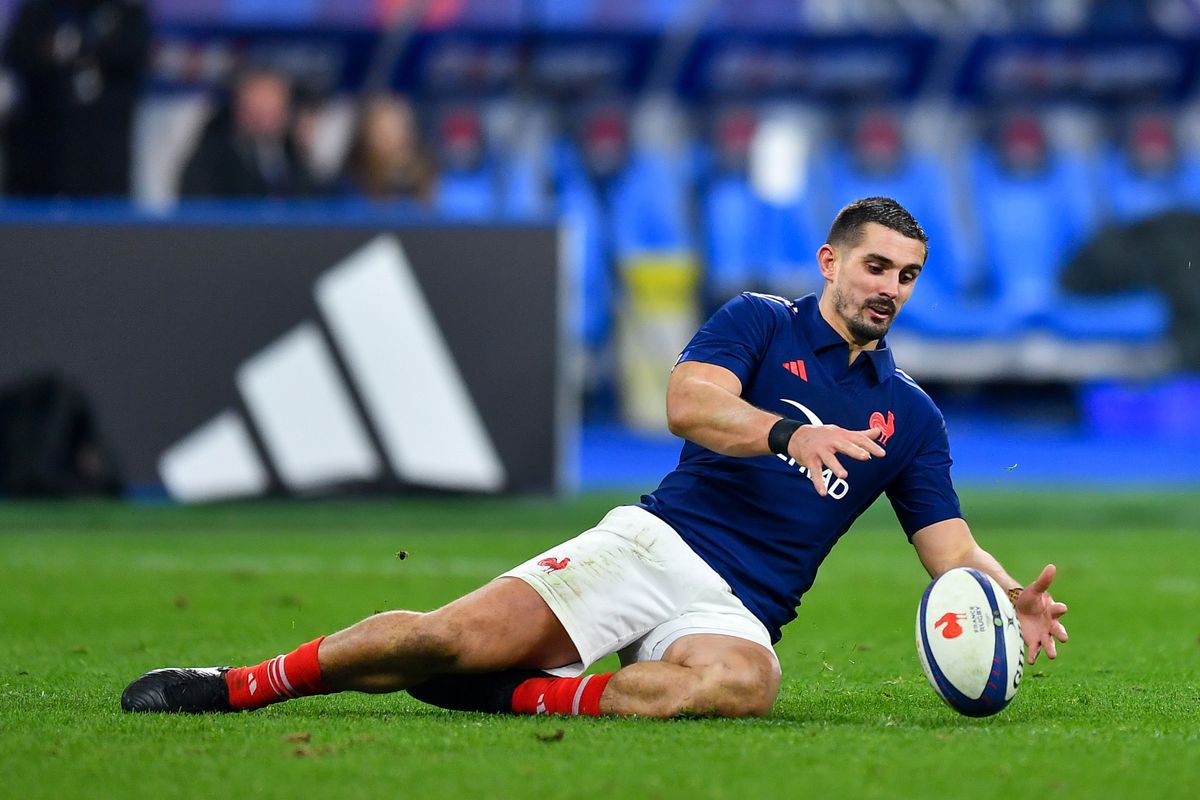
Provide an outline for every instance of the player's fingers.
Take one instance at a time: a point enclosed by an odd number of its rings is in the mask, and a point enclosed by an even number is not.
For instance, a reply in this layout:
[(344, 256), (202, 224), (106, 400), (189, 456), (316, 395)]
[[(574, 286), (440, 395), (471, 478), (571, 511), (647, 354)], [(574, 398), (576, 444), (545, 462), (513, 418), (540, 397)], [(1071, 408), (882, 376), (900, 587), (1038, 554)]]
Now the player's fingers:
[(823, 475), (823, 468), (819, 459), (813, 459), (804, 464), (809, 474), (810, 480), (819, 495), (823, 497), (826, 496), (827, 492)]
[(864, 431), (856, 432), (864, 436), (863, 447), (877, 457), (882, 457), (886, 455), (886, 451), (879, 443), (875, 441), (882, 433), (881, 429), (877, 428), (871, 428)]
[(1049, 608), (1049, 612), (1052, 618), (1056, 620), (1067, 613), (1068, 609), (1066, 604), (1059, 602), (1053, 602)]
[(1045, 651), (1049, 659), (1053, 660), (1057, 657), (1056, 646), (1054, 638), (1048, 634), (1042, 643), (1042, 647)]
[(1027, 656), (1026, 660), (1028, 665), (1032, 665), (1035, 663), (1041, 648), (1041, 642), (1033, 642), (1027, 649)]
[(849, 474), (841, 464), (834, 452), (831, 452), (820, 455), (825, 466), (835, 475), (839, 478), (845, 479)]
[(857, 442), (846, 440), (835, 443), (835, 449), (840, 452), (863, 462), (872, 458), (871, 452)]
[(1057, 623), (1052, 629), (1053, 636), (1060, 642), (1067, 642), (1069, 638), (1068, 634), (1064, 626), (1060, 623)]
[(1039, 593), (1043, 593), (1047, 591), (1053, 580), (1056, 574), (1056, 566), (1052, 564), (1048, 564), (1042, 571), (1038, 577), (1028, 588)]

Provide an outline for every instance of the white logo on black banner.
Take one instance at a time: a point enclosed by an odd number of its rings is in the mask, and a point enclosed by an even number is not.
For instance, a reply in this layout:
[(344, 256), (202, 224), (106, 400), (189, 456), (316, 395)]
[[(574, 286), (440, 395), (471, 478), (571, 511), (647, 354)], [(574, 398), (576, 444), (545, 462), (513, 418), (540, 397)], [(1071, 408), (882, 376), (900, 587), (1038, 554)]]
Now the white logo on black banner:
[[(380, 235), (319, 277), (314, 291), (318, 308), (377, 436), (384, 459), (398, 478), (410, 483), (455, 490), (498, 491), (506, 481), (505, 470), (401, 246), (393, 235)], [(239, 366), (236, 385), (273, 466), (286, 489), (302, 492), (347, 482), (379, 479), (382, 463), (317, 324), (305, 321)], [(172, 497), (184, 502), (262, 494), (268, 486), (267, 472), (258, 456), (245, 421), (237, 413), (227, 410), (168, 449), (159, 460), (159, 473)]]

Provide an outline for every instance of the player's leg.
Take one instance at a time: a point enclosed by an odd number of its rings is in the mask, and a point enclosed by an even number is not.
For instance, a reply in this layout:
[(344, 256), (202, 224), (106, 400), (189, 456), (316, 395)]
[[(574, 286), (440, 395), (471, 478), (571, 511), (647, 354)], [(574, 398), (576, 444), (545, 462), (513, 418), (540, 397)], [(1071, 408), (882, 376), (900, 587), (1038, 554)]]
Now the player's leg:
[(763, 716), (769, 714), (780, 686), (780, 672), (774, 652), (758, 643), (733, 636), (706, 634), (679, 637), (667, 650), (662, 661), (649, 661), (632, 664), (618, 671), (600, 696), (600, 713), (668, 718), (679, 716), (711, 716), (730, 717)]
[[(779, 687), (779, 668), (767, 629), (732, 592), (729, 586), (661, 521), (641, 509), (619, 509), (593, 531), (511, 571), (537, 588), (570, 633), (583, 662), (553, 675), (528, 675), (510, 671), (497, 674), (438, 676), (408, 691), (417, 699), (446, 708), (499, 712), (566, 714), (634, 714), (663, 717), (691, 714), (742, 716), (768, 713)], [(616, 673), (572, 677), (599, 658), (619, 649), (625, 668)]]
[(539, 714), (644, 716), (648, 717), (707, 716), (738, 717), (768, 715), (780, 686), (780, 671), (773, 651), (759, 643), (734, 636), (710, 634), (697, 634), (679, 638), (668, 648), (663, 660), (638, 662), (611, 673), (562, 678), (544, 672), (512, 671), (484, 674), (441, 675), (409, 689), (411, 695), (427, 703), (454, 710)]
[(436, 611), (425, 613), (394, 611), (375, 615), (325, 638), (320, 651), (320, 667), (327, 686), (336, 691), (390, 692), (406, 689), (435, 674), (494, 671), (512, 668), (552, 668), (577, 661), (579, 656), (565, 629), (538, 593), (521, 580), (503, 576)]
[(579, 660), (574, 645), (540, 596), (523, 581), (502, 577), (436, 611), (427, 613), (400, 611), (377, 614), (337, 633), (307, 643), (291, 652), (253, 666), (230, 669), (171, 669), (151, 671), (132, 683), (122, 696), (122, 707), (131, 711), (211, 711), (248, 710), (295, 697), (350, 690), (369, 692), (393, 692), (421, 682), (433, 673), (500, 670), (513, 667), (553, 667)]

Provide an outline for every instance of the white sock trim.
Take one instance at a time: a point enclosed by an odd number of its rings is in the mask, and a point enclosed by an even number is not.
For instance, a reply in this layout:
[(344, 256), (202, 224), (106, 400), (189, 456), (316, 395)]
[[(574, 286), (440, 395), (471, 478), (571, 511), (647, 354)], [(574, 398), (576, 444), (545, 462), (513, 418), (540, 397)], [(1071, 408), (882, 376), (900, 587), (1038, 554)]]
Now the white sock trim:
[(588, 675), (581, 681), (574, 696), (572, 704), (571, 713), (573, 715), (578, 715), (582, 695), (586, 686), (594, 676), (592, 675)]

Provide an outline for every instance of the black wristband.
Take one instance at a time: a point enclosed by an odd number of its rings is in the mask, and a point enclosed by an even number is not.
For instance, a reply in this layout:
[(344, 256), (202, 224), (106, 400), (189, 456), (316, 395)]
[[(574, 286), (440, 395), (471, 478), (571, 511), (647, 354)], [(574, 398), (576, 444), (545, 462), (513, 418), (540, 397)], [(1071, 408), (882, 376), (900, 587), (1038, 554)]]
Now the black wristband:
[(807, 423), (803, 421), (786, 418), (781, 418), (773, 425), (768, 434), (768, 446), (771, 452), (778, 455), (788, 456), (788, 446), (791, 438), (795, 431)]

